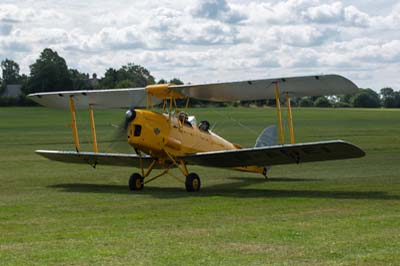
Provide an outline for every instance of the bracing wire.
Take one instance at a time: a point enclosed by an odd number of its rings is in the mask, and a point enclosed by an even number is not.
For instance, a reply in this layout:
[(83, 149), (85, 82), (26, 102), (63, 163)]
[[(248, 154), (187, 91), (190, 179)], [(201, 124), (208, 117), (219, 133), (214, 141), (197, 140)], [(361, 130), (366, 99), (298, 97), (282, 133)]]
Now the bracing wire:
[[(220, 113), (216, 111), (212, 110), (212, 112), (216, 114), (225, 119), (226, 118), (234, 122), (242, 128), (247, 130), (253, 134), (255, 134), (256, 138), (258, 136), (259, 132), (255, 130), (248, 126), (247, 126), (239, 121), (228, 115), (225, 116)], [(216, 124), (215, 122), (215, 125), (212, 127), (214, 128)]]

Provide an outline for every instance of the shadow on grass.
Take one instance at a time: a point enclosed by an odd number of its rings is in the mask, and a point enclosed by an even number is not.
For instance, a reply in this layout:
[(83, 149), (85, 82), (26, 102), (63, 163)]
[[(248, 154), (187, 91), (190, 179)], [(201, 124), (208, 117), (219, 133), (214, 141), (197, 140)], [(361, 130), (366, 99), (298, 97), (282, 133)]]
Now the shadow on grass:
[(363, 199), (386, 200), (400, 200), (400, 196), (394, 195), (390, 195), (383, 191), (335, 191), (313, 190), (280, 189), (250, 188), (243, 187), (254, 184), (270, 182), (302, 182), (317, 181), (319, 180), (307, 179), (277, 178), (266, 180), (258, 178), (244, 178), (236, 177), (230, 179), (239, 181), (228, 183), (206, 186), (200, 192), (194, 193), (188, 193), (181, 187), (159, 187), (147, 186), (141, 191), (133, 192), (129, 191), (128, 187), (124, 185), (96, 184), (84, 183), (71, 183), (51, 185), (47, 187), (59, 189), (66, 192), (85, 193), (103, 193), (126, 194), (133, 194), (150, 195), (157, 198), (164, 198), (197, 197), (221, 196), (226, 197), (251, 198), (320, 198), (343, 199)]

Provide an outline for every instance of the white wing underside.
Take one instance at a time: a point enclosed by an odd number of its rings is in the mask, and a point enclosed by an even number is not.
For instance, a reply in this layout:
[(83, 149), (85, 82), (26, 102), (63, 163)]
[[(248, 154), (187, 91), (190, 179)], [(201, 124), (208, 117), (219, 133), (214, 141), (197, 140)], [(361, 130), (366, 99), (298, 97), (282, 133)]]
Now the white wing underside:
[(214, 101), (227, 101), (248, 100), (275, 99), (274, 83), (278, 84), (280, 94), (283, 95), (287, 93), (292, 97), (331, 95), (351, 94), (356, 92), (358, 88), (354, 83), (344, 77), (337, 75), (318, 75), (316, 76), (309, 76), (282, 78), (278, 78), (233, 82), (195, 85), (188, 85), (170, 86), (171, 89), (193, 98)]
[[(358, 88), (353, 82), (339, 75), (320, 75), (316, 76), (309, 76), (282, 78), (278, 78), (232, 82), (191, 85), (170, 85), (169, 89), (180, 93), (185, 96), (198, 99), (213, 101), (227, 101), (248, 100), (275, 99), (274, 83), (278, 84), (281, 97), (287, 93), (292, 97), (331, 95), (350, 94), (355, 93)], [(29, 97), (36, 102), (47, 107), (60, 108), (69, 108), (69, 97), (73, 95), (76, 109), (87, 108), (90, 103), (96, 108), (122, 108), (143, 107), (147, 105), (147, 94), (145, 88), (127, 88), (125, 89), (94, 90), (50, 92), (29, 94)], [(161, 99), (153, 97), (152, 104), (156, 105), (160, 103)]]
[[(27, 95), (33, 100), (41, 105), (48, 107), (68, 109), (69, 107), (69, 97), (73, 95), (74, 101), (74, 105), (76, 109), (86, 109), (90, 105), (97, 109), (114, 108), (126, 108), (145, 107), (147, 104), (147, 94), (144, 88), (127, 88), (123, 89), (92, 90), (68, 91), (37, 93)], [(152, 101), (153, 105), (160, 104), (162, 100), (152, 97)]]

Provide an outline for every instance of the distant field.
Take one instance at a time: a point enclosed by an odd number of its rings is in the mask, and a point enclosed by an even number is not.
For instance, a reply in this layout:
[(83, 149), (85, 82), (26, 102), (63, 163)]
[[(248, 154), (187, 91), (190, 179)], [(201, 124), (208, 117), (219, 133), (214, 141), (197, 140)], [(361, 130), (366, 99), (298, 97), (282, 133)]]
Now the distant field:
[[(296, 142), (341, 139), (352, 142), (366, 150), (367, 156), (362, 159), (273, 167), (268, 182), (258, 175), (210, 168), (190, 167), (202, 177), (202, 191), (196, 194), (187, 194), (183, 186), (173, 178), (167, 176), (147, 185), (142, 192), (130, 193), (127, 188), (128, 176), (137, 169), (98, 166), (95, 170), (89, 166), (64, 164), (48, 161), (34, 154), (35, 149), (73, 149), (68, 112), (42, 108), (0, 108), (0, 265), (400, 265), (400, 110), (366, 109), (294, 109)], [(236, 143), (251, 147), (262, 128), (276, 122), (276, 110), (267, 108), (198, 108), (190, 111), (198, 117), (198, 121), (208, 119), (215, 128), (215, 132)], [(114, 141), (115, 129), (111, 124), (118, 124), (123, 118), (124, 110), (95, 111), (100, 149), (105, 152), (132, 152), (128, 146)], [(79, 133), (84, 149), (91, 150), (87, 111), (79, 111), (78, 116)]]

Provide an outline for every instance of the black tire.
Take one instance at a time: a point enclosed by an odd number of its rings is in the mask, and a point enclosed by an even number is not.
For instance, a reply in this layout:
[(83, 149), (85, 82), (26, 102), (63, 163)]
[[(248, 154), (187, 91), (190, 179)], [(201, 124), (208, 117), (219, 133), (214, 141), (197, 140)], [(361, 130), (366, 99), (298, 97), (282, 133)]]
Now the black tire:
[(135, 173), (131, 175), (129, 179), (129, 189), (132, 191), (136, 191), (141, 190), (143, 189), (144, 181), (143, 177), (139, 174), (137, 173)]
[(187, 192), (196, 192), (200, 190), (201, 184), (199, 176), (195, 173), (190, 173), (190, 174), (186, 176), (185, 187)]

